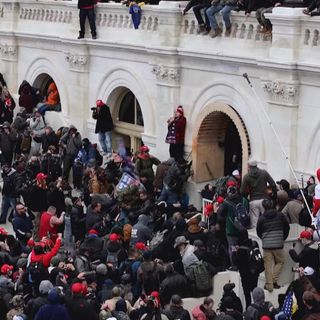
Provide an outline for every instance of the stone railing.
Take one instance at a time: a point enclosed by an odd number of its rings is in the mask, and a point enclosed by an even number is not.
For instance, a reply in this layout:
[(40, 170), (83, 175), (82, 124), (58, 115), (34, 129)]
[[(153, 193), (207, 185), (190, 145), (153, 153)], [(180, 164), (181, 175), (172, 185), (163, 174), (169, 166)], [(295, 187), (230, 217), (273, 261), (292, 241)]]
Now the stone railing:
[[(275, 8), (272, 14), (268, 15), (273, 24), (273, 34), (268, 36), (260, 33), (260, 27), (253, 12), (250, 17), (245, 17), (243, 12), (231, 12), (232, 31), (230, 35), (223, 34), (214, 40), (197, 32), (198, 24), (191, 9), (188, 14), (182, 16), (181, 12), (185, 5), (185, 2), (162, 1), (158, 6), (146, 5), (142, 8), (142, 16), (139, 30), (134, 30), (128, 7), (117, 3), (99, 3), (96, 12), (96, 20), (99, 42), (118, 43), (124, 46), (135, 46), (157, 48), (161, 47), (170, 49), (177, 48), (185, 54), (196, 51), (206, 54), (232, 55), (256, 59), (268, 59), (280, 56), (288, 60), (302, 58), (309, 61), (310, 53), (314, 61), (318, 53), (314, 48), (320, 46), (320, 18), (304, 16), (301, 8)], [(64, 38), (76, 38), (79, 28), (79, 19), (76, 1), (47, 1), (41, 0), (37, 1), (23, 0), (19, 2), (12, 0), (0, 0), (0, 34), (10, 34), (14, 31), (15, 36), (26, 33), (30, 35), (48, 37), (59, 39)], [(224, 27), (221, 15), (217, 15), (220, 26)], [(238, 50), (233, 50), (236, 42)]]
[[(232, 26), (231, 35), (225, 35), (225, 33), (222, 33), (221, 37), (236, 39), (252, 40), (257, 41), (271, 41), (271, 36), (260, 33), (261, 28), (254, 15), (249, 17), (245, 17), (243, 12), (239, 13), (233, 11), (231, 15)], [(197, 30), (198, 30), (197, 22), (193, 14), (194, 13), (190, 13), (184, 17), (182, 23), (182, 35), (191, 35), (202, 36), (202, 34), (199, 34)], [(224, 25), (222, 21), (222, 16), (218, 15), (219, 26), (224, 30)]]

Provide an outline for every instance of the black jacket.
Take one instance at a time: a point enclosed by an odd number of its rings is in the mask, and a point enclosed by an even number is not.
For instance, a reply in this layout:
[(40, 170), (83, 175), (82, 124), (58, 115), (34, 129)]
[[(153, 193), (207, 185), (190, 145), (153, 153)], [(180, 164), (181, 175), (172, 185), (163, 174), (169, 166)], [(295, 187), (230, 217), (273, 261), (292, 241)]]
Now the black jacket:
[(171, 299), (172, 295), (177, 294), (181, 297), (183, 298), (188, 296), (189, 291), (188, 289), (188, 285), (186, 277), (178, 273), (174, 272), (174, 273), (168, 275), (167, 274), (165, 278), (160, 284), (159, 293), (162, 306), (163, 305), (169, 304)]
[(66, 301), (66, 306), (68, 310), (71, 319), (84, 320), (92, 319), (93, 320), (97, 319), (97, 315), (93, 307), (84, 297), (78, 295), (74, 295), (74, 296)]
[(78, 9), (79, 9), (86, 7), (93, 6), (98, 2), (95, 0), (78, 0)]
[(12, 169), (11, 170), (6, 176), (5, 174), (3, 178), (3, 182), (2, 195), (3, 195), (14, 198), (18, 198), (20, 195), (22, 191), (22, 180), (21, 176), (16, 170)]
[(299, 263), (299, 267), (303, 267), (304, 268), (308, 266), (312, 268), (317, 272), (319, 269), (319, 249), (311, 248), (309, 244), (305, 245), (301, 252), (299, 254), (293, 249), (289, 250), (289, 253), (291, 258), (294, 262)]
[(284, 242), (288, 236), (290, 228), (288, 221), (284, 215), (276, 210), (272, 209), (274, 210), (269, 210), (265, 211), (263, 215), (259, 219), (257, 225), (257, 234), (262, 240), (262, 248), (272, 250), (278, 249), (282, 249), (284, 245)]
[(77, 238), (84, 238), (85, 233), (86, 229), (85, 228), (86, 220), (86, 216), (85, 216), (83, 207), (76, 206), (72, 206), (70, 214), (71, 216), (71, 220), (72, 234)]
[(95, 111), (93, 113), (93, 118), (97, 120), (96, 124), (95, 133), (112, 131), (114, 128), (113, 121), (111, 115), (110, 110), (108, 106), (104, 105), (104, 106), (100, 108), (99, 112)]
[(37, 142), (42, 144), (43, 153), (45, 153), (48, 151), (48, 147), (51, 146), (55, 146), (57, 149), (59, 141), (59, 140), (57, 136), (54, 131), (53, 131), (48, 134), (49, 135), (44, 134), (40, 136), (35, 136), (33, 139)]
[(174, 306), (170, 306), (168, 309), (164, 310), (164, 314), (168, 317), (169, 320), (173, 320), (177, 319), (184, 320), (191, 320), (189, 312), (186, 310), (181, 306), (181, 307), (173, 305)]

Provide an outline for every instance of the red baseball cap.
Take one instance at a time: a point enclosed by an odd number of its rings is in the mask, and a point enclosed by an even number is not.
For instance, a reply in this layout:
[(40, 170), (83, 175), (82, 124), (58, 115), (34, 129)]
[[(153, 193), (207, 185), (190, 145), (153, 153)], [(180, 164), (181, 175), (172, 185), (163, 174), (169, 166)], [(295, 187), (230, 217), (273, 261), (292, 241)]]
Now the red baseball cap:
[(8, 235), (8, 233), (4, 228), (0, 228), (0, 235)]
[(215, 200), (220, 204), (222, 204), (224, 202), (224, 198), (220, 196), (217, 196), (219, 197)]
[(120, 238), (118, 234), (114, 233), (113, 233), (109, 236), (109, 240), (113, 242), (118, 241)]
[(94, 229), (90, 229), (88, 233), (90, 235), (91, 234), (98, 235), (98, 231)]
[(306, 230), (305, 230), (301, 232), (299, 238), (297, 239), (306, 239), (311, 240), (312, 238), (312, 233), (310, 231)]
[(1, 274), (6, 274), (9, 272), (7, 271), (13, 270), (13, 266), (12, 265), (4, 264), (3, 266), (2, 264), (1, 270)]
[(48, 176), (43, 173), (41, 172), (36, 175), (36, 180), (40, 180), (48, 178), (46, 177)]
[(149, 147), (145, 145), (144, 145), (140, 147), (140, 151), (143, 152), (149, 152)]
[(31, 237), (27, 242), (27, 246), (30, 247), (34, 247), (35, 246), (35, 242)]
[(236, 186), (236, 182), (232, 180), (228, 180), (230, 181), (227, 181), (226, 185), (227, 187)]
[(138, 250), (144, 251), (147, 250), (147, 246), (142, 242), (138, 242), (135, 244), (135, 248)]
[(74, 283), (73, 285), (72, 283), (71, 289), (72, 293), (77, 294), (85, 294), (86, 292), (86, 286), (81, 283)]

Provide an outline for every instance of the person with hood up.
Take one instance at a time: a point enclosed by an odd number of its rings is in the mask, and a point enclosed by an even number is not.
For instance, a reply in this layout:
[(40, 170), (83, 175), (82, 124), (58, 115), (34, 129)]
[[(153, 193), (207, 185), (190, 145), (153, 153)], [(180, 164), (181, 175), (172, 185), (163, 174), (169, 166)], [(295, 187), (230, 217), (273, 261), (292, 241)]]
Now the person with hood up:
[(264, 199), (262, 204), (265, 211), (258, 221), (256, 229), (258, 237), (262, 239), (263, 256), (265, 269), (265, 277), (266, 281), (265, 285), (265, 289), (271, 292), (275, 289), (281, 288), (277, 282), (284, 265), (285, 258), (283, 249), (285, 240), (288, 236), (290, 228), (288, 221), (282, 213), (277, 211), (274, 207), (273, 201)]
[(135, 225), (133, 225), (131, 233), (130, 246), (135, 246), (136, 242), (141, 242), (145, 244), (152, 239), (152, 232), (150, 228), (148, 226), (149, 221), (150, 223), (150, 218), (143, 214), (139, 216), (138, 221)]
[(93, 320), (97, 319), (97, 315), (92, 305), (85, 297), (87, 293), (87, 288), (84, 284), (76, 282), (71, 285), (72, 296), (66, 299), (66, 307), (71, 319), (82, 320)]
[(78, 153), (82, 146), (82, 139), (80, 134), (75, 126), (71, 125), (70, 126), (68, 132), (67, 132), (61, 137), (60, 141), (61, 145), (65, 152), (63, 160), (63, 178), (68, 181), (70, 171), (73, 165), (75, 159)]
[(145, 145), (144, 145), (140, 147), (140, 151), (137, 157), (137, 159), (135, 163), (135, 172), (139, 177), (143, 177), (148, 181), (141, 181), (144, 183), (152, 183), (154, 179), (154, 174), (153, 165), (157, 166), (161, 163), (160, 162), (157, 158), (149, 154), (149, 147)]
[(5, 121), (3, 124), (3, 130), (0, 134), (0, 150), (2, 151), (1, 158), (1, 163), (2, 165), (6, 164), (11, 165), (12, 163), (15, 146), (16, 142), (17, 142), (18, 138), (17, 134), (11, 129), (9, 122)]
[(169, 149), (170, 157), (175, 158), (176, 161), (182, 159), (184, 154), (184, 144), (186, 124), (186, 119), (184, 116), (184, 111), (182, 106), (178, 106), (175, 112), (174, 117), (169, 118), (167, 122), (168, 124), (168, 131), (165, 142), (170, 145)]
[(19, 97), (19, 106), (23, 108), (25, 108), (27, 114), (32, 114), (33, 110), (36, 106), (37, 98), (35, 92), (35, 91), (29, 83), (25, 80), (24, 79), (20, 86), (18, 91)]
[(95, 133), (98, 134), (99, 143), (104, 153), (111, 157), (112, 151), (112, 131), (114, 128), (113, 120), (110, 112), (110, 108), (101, 100), (96, 100), (96, 107), (92, 108), (93, 112), (92, 117), (97, 120), (95, 129)]
[(61, 291), (60, 288), (56, 287), (52, 289), (51, 289), (48, 294), (48, 304), (45, 305), (40, 308), (34, 319), (35, 320), (71, 320), (70, 316), (67, 309), (63, 303), (63, 296)]
[(261, 214), (265, 211), (262, 205), (262, 201), (269, 198), (268, 193), (268, 187), (271, 187), (272, 191), (272, 197), (276, 200), (277, 192), (277, 188), (275, 182), (267, 171), (262, 169), (258, 168), (256, 160), (250, 159), (248, 162), (248, 173), (244, 176), (240, 190), (240, 193), (245, 196), (249, 195), (250, 218), (251, 220), (251, 228), (255, 228), (258, 220)]
[(274, 308), (271, 302), (267, 301), (265, 301), (265, 296), (264, 291), (261, 287), (257, 287), (253, 290), (252, 294), (253, 302), (254, 303), (249, 306), (244, 314), (244, 319), (247, 320), (260, 320), (263, 315), (269, 316), (273, 316), (276, 313)]
[(81, 197), (74, 197), (76, 198), (72, 198), (72, 206), (70, 212), (71, 222), (72, 234), (74, 237), (74, 241), (76, 242), (80, 240), (81, 241), (84, 239), (86, 230), (85, 226), (86, 222), (86, 215), (85, 215)]
[(53, 289), (53, 287), (52, 283), (48, 280), (44, 280), (40, 282), (39, 289), (39, 296), (33, 299), (30, 299), (27, 303), (26, 308), (25, 306), (25, 311), (29, 319), (34, 319), (35, 316), (41, 307), (47, 304), (48, 304), (48, 294), (51, 289)]
[(40, 112), (42, 116), (44, 116), (46, 111), (61, 111), (60, 96), (56, 85), (53, 81), (49, 86), (47, 91), (47, 95), (46, 99), (44, 99), (43, 103), (39, 103), (37, 106), (38, 111)]

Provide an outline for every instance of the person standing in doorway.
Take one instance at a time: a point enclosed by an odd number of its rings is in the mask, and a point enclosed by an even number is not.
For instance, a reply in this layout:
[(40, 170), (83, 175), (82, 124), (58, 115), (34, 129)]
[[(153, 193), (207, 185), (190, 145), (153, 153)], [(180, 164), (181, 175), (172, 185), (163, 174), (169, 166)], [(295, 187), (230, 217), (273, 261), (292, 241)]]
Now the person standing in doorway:
[(88, 17), (90, 27), (92, 36), (92, 40), (97, 38), (96, 32), (95, 15), (95, 8), (97, 1), (93, 0), (78, 0), (79, 17), (80, 23), (80, 29), (78, 39), (83, 39), (85, 34), (85, 26), (86, 18)]
[(96, 107), (91, 109), (93, 112), (92, 117), (97, 120), (96, 125), (95, 133), (98, 134), (99, 141), (103, 152), (110, 156), (111, 156), (112, 150), (112, 131), (114, 128), (114, 126), (112, 118), (109, 107), (101, 100), (97, 100), (96, 103)]
[(183, 158), (184, 152), (184, 143), (186, 123), (186, 119), (184, 116), (184, 111), (182, 106), (178, 106), (175, 112), (174, 117), (169, 118), (167, 122), (168, 122), (168, 132), (166, 138), (166, 143), (169, 143), (170, 145), (169, 149), (170, 157), (175, 158), (175, 160), (179, 160)]

